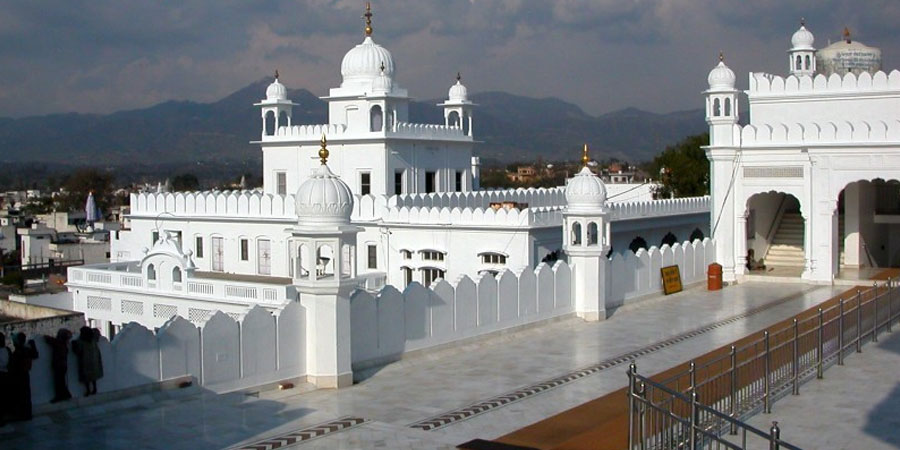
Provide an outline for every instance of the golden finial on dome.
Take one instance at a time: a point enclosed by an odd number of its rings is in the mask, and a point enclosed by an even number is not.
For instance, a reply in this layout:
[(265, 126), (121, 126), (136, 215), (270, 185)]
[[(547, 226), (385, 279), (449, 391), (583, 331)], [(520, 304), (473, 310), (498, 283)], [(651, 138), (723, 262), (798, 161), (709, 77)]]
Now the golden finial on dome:
[(805, 26), (805, 18), (801, 17), (800, 23), (802, 27)]
[(719, 60), (720, 62), (724, 62), (725, 56), (724, 58), (724, 54), (721, 50), (719, 53)]
[(274, 77), (277, 81), (279, 78), (279, 72), (277, 68), (275, 71)]
[(326, 164), (329, 154), (329, 152), (326, 146), (327, 144), (327, 140), (325, 134), (323, 134), (320, 143), (321, 147), (318, 153), (322, 165)]
[(461, 73), (459, 72), (457, 72), (456, 79), (458, 82), (461, 81)]
[(587, 167), (590, 160), (590, 158), (588, 154), (588, 145), (585, 143), (583, 147), (583, 151), (581, 159), (583, 166), (583, 167)]
[(373, 14), (371, 10), (370, 2), (366, 2), (366, 11), (364, 15), (366, 25), (365, 30), (365, 36), (371, 36), (373, 31), (371, 17), (372, 19)]
[(843, 36), (845, 40), (848, 44), (851, 43), (851, 32), (849, 28), (850, 27), (845, 27), (843, 31)]

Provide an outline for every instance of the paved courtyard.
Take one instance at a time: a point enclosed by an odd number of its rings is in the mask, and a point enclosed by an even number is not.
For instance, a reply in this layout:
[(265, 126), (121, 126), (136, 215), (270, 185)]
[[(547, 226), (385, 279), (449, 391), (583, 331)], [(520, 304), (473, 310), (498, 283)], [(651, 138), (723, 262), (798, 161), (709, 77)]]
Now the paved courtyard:
[(492, 439), (625, 386), (627, 359), (635, 356), (642, 373), (658, 372), (776, 322), (838, 294), (842, 287), (750, 282), (712, 293), (698, 287), (667, 297), (660, 297), (618, 310), (608, 322), (588, 323), (572, 318), (411, 358), (365, 373), (365, 380), (348, 389), (306, 391), (300, 388), (282, 391), (245, 392), (217, 395), (194, 388), (143, 395), (126, 400), (36, 417), (33, 422), (0, 428), (0, 446), (7, 448), (158, 448), (179, 449), (241, 447), (269, 440), (262, 448), (297, 446), (304, 448), (449, 448), (474, 438)]
[(782, 438), (792, 444), (803, 448), (854, 449), (895, 449), (900, 447), (900, 379), (897, 375), (900, 370), (900, 327), (894, 327), (893, 332), (880, 335), (878, 343), (867, 343), (860, 354), (852, 353), (846, 358), (844, 366), (833, 365), (826, 371), (822, 380), (813, 380), (803, 385), (799, 396), (787, 396), (773, 404), (773, 412), (769, 414), (758, 414), (750, 419), (749, 423), (761, 429), (768, 429), (772, 421), (778, 421)]

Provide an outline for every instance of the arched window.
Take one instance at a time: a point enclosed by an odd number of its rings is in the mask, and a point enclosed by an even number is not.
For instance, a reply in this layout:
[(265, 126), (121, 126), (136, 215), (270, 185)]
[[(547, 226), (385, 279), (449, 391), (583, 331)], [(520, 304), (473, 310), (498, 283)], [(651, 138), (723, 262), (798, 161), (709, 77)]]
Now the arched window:
[(465, 114), (462, 119), (462, 124), (463, 132), (465, 135), (469, 135), (470, 131), (470, 116), (469, 114)]
[(582, 228), (580, 223), (576, 222), (572, 224), (572, 231), (571, 241), (573, 245), (581, 245), (582, 241)]
[(306, 244), (302, 244), (297, 248), (296, 270), (297, 278), (307, 278), (309, 275), (309, 266), (308, 258), (307, 254), (308, 248)]
[(147, 279), (150, 280), (156, 280), (157, 276), (156, 275), (156, 269), (154, 265), (150, 264), (147, 269)]
[(642, 248), (647, 249), (648, 245), (645, 239), (639, 236), (632, 240), (629, 246), (630, 250), (635, 253)]
[(317, 277), (331, 276), (335, 274), (334, 263), (335, 253), (331, 246), (327, 245), (322, 245), (317, 249), (316, 262), (316, 271)]
[(370, 113), (370, 131), (374, 132), (378, 132), (382, 131), (384, 122), (383, 113), (382, 109), (380, 105), (376, 105), (371, 108)]
[(182, 281), (182, 272), (180, 268), (175, 266), (172, 270), (172, 281), (175, 283), (181, 283)]
[(275, 113), (272, 111), (268, 111), (265, 116), (265, 134), (269, 136), (274, 135), (275, 131)]
[(386, 119), (387, 119), (387, 128), (388, 130), (392, 130), (394, 126), (396, 111), (393, 109), (389, 109), (388, 112)]
[(715, 98), (713, 104), (713, 116), (717, 116), (716, 117), (721, 115), (721, 107), (720, 100), (719, 98)]
[(453, 111), (449, 113), (448, 118), (448, 125), (454, 127), (459, 127), (460, 125), (460, 116), (458, 112), (457, 111)]
[(811, 66), (811, 59), (809, 55), (805, 56), (805, 68), (806, 70), (810, 70)]
[(700, 240), (702, 241), (705, 237), (703, 232), (698, 228), (695, 228), (691, 234), (689, 238), (690, 242), (694, 242), (696, 240)]
[(598, 226), (596, 222), (591, 222), (588, 226), (587, 235), (588, 245), (598, 245)]
[(289, 120), (287, 113), (288, 112), (282, 111), (279, 116), (278, 126), (281, 127), (286, 127), (290, 125)]
[(729, 117), (730, 117), (731, 113), (731, 99), (727, 97), (724, 101), (724, 116)]
[(667, 245), (671, 246), (675, 244), (678, 240), (676, 236), (672, 233), (668, 232), (663, 238), (660, 245)]
[(802, 70), (802, 59), (800, 55), (797, 55), (796, 58), (796, 70)]

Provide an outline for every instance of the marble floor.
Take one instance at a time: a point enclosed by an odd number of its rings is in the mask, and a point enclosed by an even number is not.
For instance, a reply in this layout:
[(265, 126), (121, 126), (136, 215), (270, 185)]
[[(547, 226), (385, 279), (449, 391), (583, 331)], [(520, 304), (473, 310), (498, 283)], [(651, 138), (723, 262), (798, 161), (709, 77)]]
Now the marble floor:
[[(606, 367), (597, 364), (688, 332), (691, 337), (644, 354), (635, 360), (643, 373), (655, 373), (751, 333), (836, 295), (842, 287), (749, 282), (710, 292), (699, 286), (667, 297), (661, 296), (621, 308), (607, 321), (592, 324), (573, 318), (410, 358), (367, 372), (364, 381), (343, 390), (237, 392), (218, 396), (196, 387), (178, 391), (166, 391), (101, 405), (36, 417), (33, 422), (0, 428), (0, 448), (151, 448), (184, 449), (240, 447), (298, 431), (333, 428), (328, 425), (348, 416), (366, 421), (301, 443), (284, 441), (280, 445), (307, 448), (449, 448), (474, 438), (495, 438), (624, 386), (627, 362)], [(524, 391), (553, 379), (573, 379), (427, 432), (409, 426), (504, 394)], [(565, 377), (580, 372), (581, 377)]]
[(823, 379), (810, 381), (802, 385), (798, 396), (786, 396), (773, 404), (771, 414), (756, 414), (748, 422), (758, 428), (768, 430), (773, 421), (778, 421), (782, 439), (800, 448), (857, 449), (900, 449), (900, 379), (897, 375), (900, 364), (900, 327), (895, 327), (891, 333), (880, 334), (878, 343), (866, 343), (862, 353), (849, 353), (844, 366), (833, 365), (825, 373)]

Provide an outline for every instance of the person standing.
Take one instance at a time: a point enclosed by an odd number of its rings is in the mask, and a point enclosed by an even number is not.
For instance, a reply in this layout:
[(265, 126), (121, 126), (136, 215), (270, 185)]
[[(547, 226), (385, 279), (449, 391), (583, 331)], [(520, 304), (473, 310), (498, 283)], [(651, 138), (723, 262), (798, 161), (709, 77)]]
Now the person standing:
[(31, 387), (30, 382), (30, 372), (33, 361), (39, 357), (34, 340), (26, 340), (25, 333), (16, 333), (13, 339), (14, 351), (11, 356), (9, 366), (9, 393), (10, 415), (13, 420), (31, 420), (32, 416)]
[(71, 394), (67, 386), (68, 352), (68, 346), (73, 333), (66, 329), (59, 329), (55, 338), (51, 336), (45, 335), (44, 338), (47, 343), (52, 349), (51, 362), (54, 384), (54, 390), (55, 394), (50, 403), (54, 403), (71, 399)]
[(8, 369), (12, 353), (10, 349), (6, 345), (5, 335), (0, 332), (0, 427), (5, 423), (9, 407), (9, 401), (8, 397), (9, 393), (9, 384), (10, 382)]
[(85, 386), (86, 391), (85, 396), (93, 395), (97, 393), (97, 380), (103, 377), (102, 361), (99, 346), (99, 333), (86, 326), (80, 329), (77, 341), (73, 342), (73, 350), (78, 360), (79, 379)]

